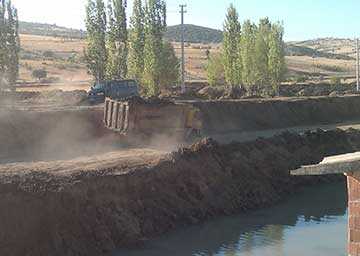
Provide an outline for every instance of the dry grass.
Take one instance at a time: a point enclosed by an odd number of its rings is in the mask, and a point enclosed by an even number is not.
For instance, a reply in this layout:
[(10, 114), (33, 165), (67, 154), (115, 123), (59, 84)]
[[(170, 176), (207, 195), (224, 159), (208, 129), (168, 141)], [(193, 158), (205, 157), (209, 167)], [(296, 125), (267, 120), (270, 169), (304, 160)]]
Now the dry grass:
[[(26, 35), (21, 35), (21, 42), (23, 50), (36, 54), (37, 58), (31, 59), (22, 59), (20, 62), (20, 82), (34, 83), (38, 82), (30, 76), (33, 69), (42, 68), (46, 69), (49, 77), (56, 78), (59, 82), (52, 84), (46, 89), (61, 89), (65, 90), (80, 89), (89, 89), (92, 78), (88, 73), (84, 64), (77, 63), (75, 69), (68, 64), (67, 59), (74, 54), (78, 57), (82, 56), (85, 45), (85, 41), (79, 39), (67, 40), (48, 36)], [(292, 56), (286, 58), (291, 76), (305, 74), (311, 77), (314, 74), (325, 78), (329, 78), (334, 76), (345, 77), (349, 77), (354, 76), (355, 72), (354, 61), (349, 61), (321, 58), (315, 58), (303, 56)], [(206, 51), (208, 47), (211, 53), (217, 53), (221, 51), (221, 44), (211, 44), (207, 45), (201, 44), (186, 44), (185, 52), (187, 76), (187, 80), (206, 81), (206, 72), (205, 68), (207, 62)], [(312, 48), (321, 51), (354, 56), (354, 41), (332, 39), (334, 40), (318, 40), (299, 42), (295, 42), (295, 44)], [(53, 51), (55, 59), (47, 59), (41, 55), (46, 51)], [(174, 43), (176, 53), (180, 58), (180, 43)], [(341, 72), (335, 72), (330, 70), (334, 67), (338, 67)], [(44, 90), (43, 88), (35, 90)], [(28, 90), (34, 90), (30, 88)]]

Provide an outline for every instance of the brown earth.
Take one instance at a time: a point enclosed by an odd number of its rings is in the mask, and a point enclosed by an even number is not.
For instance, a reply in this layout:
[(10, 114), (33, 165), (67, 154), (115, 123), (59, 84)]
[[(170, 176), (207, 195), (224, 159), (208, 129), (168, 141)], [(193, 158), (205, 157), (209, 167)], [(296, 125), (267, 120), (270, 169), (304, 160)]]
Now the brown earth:
[[(360, 149), (360, 131), (327, 131), (308, 132), (303, 136), (287, 133), (268, 139), (260, 139), (250, 142), (221, 145), (209, 139), (171, 154), (153, 151), (135, 151), (129, 156), (128, 152), (99, 155), (96, 159), (84, 158), (67, 161), (62, 161), (1, 165), (0, 171), (0, 255), (29, 256), (56, 255), (108, 255), (117, 247), (131, 245), (179, 226), (197, 223), (220, 215), (237, 213), (271, 205), (305, 185), (317, 183), (325, 178), (293, 177), (289, 176), (289, 171), (305, 164), (312, 164), (320, 162), (324, 156), (356, 151)], [(325, 180), (338, 180), (343, 178), (332, 177)]]
[(253, 131), (291, 127), (307, 125), (326, 124), (360, 119), (360, 96), (355, 96), (335, 97), (322, 97), (266, 99), (233, 100), (223, 101), (193, 101), (193, 104), (201, 110), (203, 122), (203, 130), (205, 134), (224, 133), (228, 133), (232, 131)]
[[(0, 109), (0, 163), (23, 161), (23, 163), (0, 164), (0, 255), (45, 255), (107, 255), (118, 246), (130, 245), (167, 231), (180, 225), (197, 223), (219, 215), (236, 213), (274, 204), (303, 185), (312, 184), (324, 179), (291, 177), (287, 173), (305, 164), (319, 163), (324, 156), (356, 151), (360, 149), (360, 131), (320, 131), (298, 135), (287, 133), (271, 138), (221, 145), (209, 139), (174, 153), (152, 149), (123, 149), (118, 137), (104, 130), (102, 123), (103, 111), (102, 106), (29, 105), (25, 103)], [(232, 131), (243, 132), (310, 124), (315, 125), (340, 121), (360, 119), (360, 96), (325, 98), (324, 97), (291, 99), (222, 101), (189, 101), (201, 110), (203, 116), (204, 134), (226, 134)], [(25, 162), (47, 159), (41, 162)]]

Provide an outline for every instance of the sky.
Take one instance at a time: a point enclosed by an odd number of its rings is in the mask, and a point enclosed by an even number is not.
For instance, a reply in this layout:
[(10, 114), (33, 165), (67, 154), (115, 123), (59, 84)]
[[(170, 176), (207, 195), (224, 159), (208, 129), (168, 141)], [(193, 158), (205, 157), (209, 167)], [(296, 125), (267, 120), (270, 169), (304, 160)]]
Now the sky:
[[(360, 0), (245, 0), (167, 0), (168, 12), (168, 25), (175, 25), (180, 23), (179, 4), (187, 4), (187, 12), (185, 15), (185, 23), (209, 27), (218, 29), (222, 29), (227, 7), (232, 3), (236, 6), (239, 13), (240, 21), (242, 22), (247, 19), (256, 22), (261, 18), (268, 17), (273, 21), (280, 21), (284, 22), (286, 41), (303, 40), (326, 37), (349, 38), (360, 37), (360, 16), (358, 13), (360, 10)], [(19, 20), (26, 21), (55, 24), (71, 28), (77, 28), (84, 29), (85, 9), (86, 0), (12, 0), (13, 4), (17, 7), (19, 14)], [(132, 4), (132, 0), (128, 0), (129, 4), (128, 9), (128, 14), (131, 15)]]

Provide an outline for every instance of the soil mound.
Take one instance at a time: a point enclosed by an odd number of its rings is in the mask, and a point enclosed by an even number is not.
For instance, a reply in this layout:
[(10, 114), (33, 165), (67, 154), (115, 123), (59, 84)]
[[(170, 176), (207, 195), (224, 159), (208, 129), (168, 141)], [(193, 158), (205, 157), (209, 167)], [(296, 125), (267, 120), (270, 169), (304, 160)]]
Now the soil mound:
[(360, 150), (360, 131), (310, 131), (301, 136), (287, 133), (268, 139), (260, 139), (251, 142), (222, 145), (210, 139), (205, 139), (201, 142), (168, 155), (164, 154), (155, 162), (156, 156), (150, 154), (145, 157), (138, 155), (121, 157), (117, 154), (113, 156), (116, 161), (104, 156), (97, 156), (97, 164), (82, 166), (83, 161), (64, 161), (0, 166), (0, 236), (0, 255), (27, 256), (64, 255), (83, 255), (89, 256), (110, 255), (116, 247), (130, 245), (165, 232), (178, 226), (197, 223), (220, 215), (238, 213), (274, 204), (303, 186), (323, 181), (344, 180), (343, 176), (317, 177), (289, 177), (289, 171), (306, 164), (314, 164), (319, 162), (326, 156)]

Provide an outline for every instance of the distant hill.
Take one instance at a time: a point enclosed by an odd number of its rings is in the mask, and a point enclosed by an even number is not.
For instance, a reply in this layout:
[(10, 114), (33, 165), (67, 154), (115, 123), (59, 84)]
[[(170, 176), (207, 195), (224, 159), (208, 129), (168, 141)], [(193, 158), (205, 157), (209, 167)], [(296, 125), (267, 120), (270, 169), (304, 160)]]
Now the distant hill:
[(286, 43), (285, 46), (285, 54), (288, 56), (301, 56), (320, 57), (332, 59), (347, 60), (354, 60), (354, 58), (348, 55), (331, 53), (323, 51), (316, 50), (309, 47), (294, 45), (290, 43)]
[[(184, 24), (185, 36), (185, 42), (192, 43), (218, 43), (222, 42), (223, 36), (223, 31), (205, 27), (187, 24), (185, 26)], [(168, 26), (166, 34), (166, 36), (169, 41), (176, 42), (180, 42), (181, 40), (181, 25), (176, 25), (174, 26)]]
[(22, 34), (30, 34), (34, 35), (53, 36), (64, 37), (75, 38), (85, 38), (86, 34), (86, 32), (81, 30), (62, 27), (55, 25), (30, 22), (26, 22), (20, 21), (19, 24), (19, 32)]

